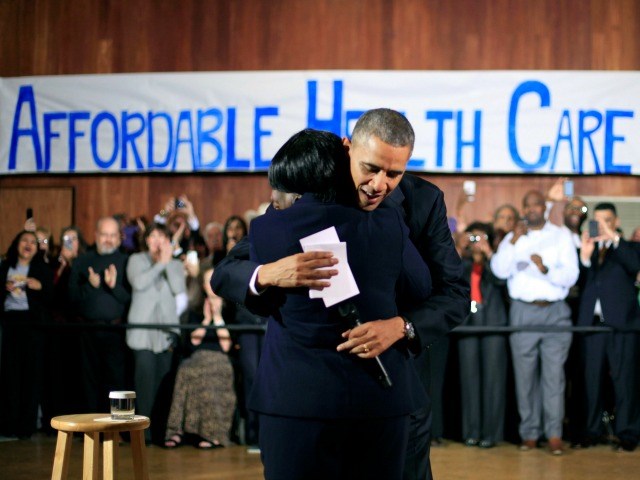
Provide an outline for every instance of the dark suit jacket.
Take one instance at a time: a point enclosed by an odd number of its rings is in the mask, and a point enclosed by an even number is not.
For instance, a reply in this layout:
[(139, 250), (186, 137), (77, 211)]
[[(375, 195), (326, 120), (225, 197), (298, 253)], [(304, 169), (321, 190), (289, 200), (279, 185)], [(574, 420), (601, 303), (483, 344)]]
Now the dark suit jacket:
[[(339, 314), (337, 305), (327, 309), (321, 299), (310, 299), (308, 288), (278, 289), (280, 298), (274, 297), (264, 348), (249, 405), (254, 410), (267, 414), (314, 418), (381, 417), (407, 414), (424, 404), (426, 398), (403, 342), (399, 342), (380, 356), (394, 384), (390, 389), (384, 389), (377, 379), (377, 365), (373, 359), (364, 360), (346, 352), (337, 352), (336, 347), (345, 340), (340, 335), (350, 327)], [(397, 280), (404, 274), (404, 293), (422, 299), (430, 294), (431, 280), (426, 266), (408, 237), (408, 231), (396, 209), (381, 209), (371, 212), (332, 203), (322, 203), (307, 193), (291, 207), (280, 211), (272, 209), (252, 222), (250, 230), (251, 260), (260, 263), (268, 263), (302, 251), (299, 239), (335, 225), (340, 240), (346, 242), (349, 264), (361, 293), (351, 300), (359, 310), (362, 321), (390, 318), (398, 315), (395, 294)]]
[[(480, 289), (482, 296), (484, 310), (486, 314), (482, 317), (484, 321), (484, 326), (506, 326), (508, 323), (507, 312), (503, 295), (503, 288), (506, 284), (506, 281), (495, 276), (491, 270), (489, 261), (487, 261), (484, 266), (480, 283)], [(473, 261), (468, 258), (462, 259), (465, 278), (470, 280), (473, 266)], [(466, 324), (470, 324), (467, 320)]]
[[(432, 295), (418, 306), (413, 305), (407, 306), (400, 304), (401, 313), (409, 318), (415, 325), (421, 348), (425, 348), (464, 320), (469, 312), (469, 285), (463, 274), (461, 261), (456, 251), (448, 225), (443, 193), (440, 189), (431, 183), (406, 173), (398, 186), (379, 208), (392, 208), (399, 209), (410, 231), (410, 238), (429, 267), (433, 282)], [(239, 242), (216, 268), (211, 281), (212, 288), (220, 296), (230, 301), (246, 304), (256, 314), (267, 315), (262, 306), (269, 303), (270, 290), (264, 297), (255, 297), (248, 294), (249, 281), (259, 263), (247, 261), (249, 254), (249, 241), (245, 238)]]
[(592, 324), (596, 299), (600, 300), (605, 323), (609, 325), (619, 327), (629, 326), (638, 320), (638, 307), (637, 294), (634, 284), (637, 273), (640, 269), (640, 255), (636, 244), (621, 239), (617, 249), (609, 248), (604, 258), (602, 265), (598, 265), (598, 248), (595, 249), (591, 259), (591, 266), (587, 269), (580, 263), (581, 276), (584, 276), (584, 288), (582, 293), (578, 325), (588, 326)]

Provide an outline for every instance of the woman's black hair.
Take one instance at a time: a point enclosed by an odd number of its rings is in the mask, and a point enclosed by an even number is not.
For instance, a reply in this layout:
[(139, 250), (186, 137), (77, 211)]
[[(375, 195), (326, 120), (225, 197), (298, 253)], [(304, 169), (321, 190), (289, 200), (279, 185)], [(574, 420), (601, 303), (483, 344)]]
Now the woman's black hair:
[(278, 151), (272, 160), (268, 174), (270, 184), (273, 189), (287, 193), (295, 193), (299, 194), (312, 193), (322, 201), (332, 201), (346, 196), (354, 190), (351, 179), (349, 168), (349, 159), (340, 137), (330, 132), (308, 129), (304, 129), (291, 137)]
[(10, 245), (5, 255), (5, 262), (9, 264), (9, 266), (15, 268), (18, 262), (19, 253), (18, 252), (18, 246), (21, 239), (23, 235), (28, 234), (33, 236), (36, 240), (36, 252), (32, 260), (43, 261), (44, 254), (37, 246), (37, 236), (34, 231), (22, 230), (15, 236)]
[(228, 238), (227, 234), (227, 230), (230, 225), (233, 221), (238, 221), (241, 225), (244, 231), (243, 237), (248, 234), (248, 229), (247, 224), (243, 218), (237, 215), (233, 215), (228, 217), (224, 224), (223, 231), (223, 245), (226, 251), (229, 238)]

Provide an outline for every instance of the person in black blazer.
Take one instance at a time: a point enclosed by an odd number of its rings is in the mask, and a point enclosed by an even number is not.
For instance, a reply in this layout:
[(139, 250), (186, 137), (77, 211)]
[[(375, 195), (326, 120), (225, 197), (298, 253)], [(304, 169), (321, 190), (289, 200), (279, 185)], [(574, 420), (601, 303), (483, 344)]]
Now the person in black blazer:
[(640, 267), (640, 255), (634, 243), (628, 242), (619, 236), (616, 230), (619, 222), (615, 206), (610, 203), (601, 203), (595, 207), (594, 218), (599, 224), (599, 237), (589, 238), (589, 232), (583, 232), (580, 253), (580, 267), (584, 285), (580, 306), (578, 325), (585, 326), (597, 325), (614, 327), (614, 332), (585, 334), (583, 340), (587, 414), (586, 437), (582, 445), (587, 446), (594, 444), (602, 435), (602, 399), (601, 394), (605, 372), (610, 371), (615, 393), (615, 432), (619, 440), (619, 448), (626, 450), (636, 449), (640, 435), (640, 401), (637, 397), (636, 372), (638, 362), (637, 333), (623, 330), (638, 325), (639, 309), (634, 282)]
[(48, 308), (52, 299), (53, 285), (53, 273), (42, 257), (38, 249), (37, 237), (33, 231), (22, 231), (14, 239), (7, 252), (6, 258), (0, 266), (0, 297), (2, 328), (2, 357), (0, 364), (0, 435), (28, 438), (36, 431), (38, 408), (41, 395), (43, 379), (43, 354), (45, 342), (45, 333), (41, 326), (49, 319)]
[[(415, 329), (416, 334), (410, 345), (418, 354), (463, 320), (469, 312), (469, 285), (463, 277), (460, 259), (455, 249), (447, 221), (443, 192), (430, 182), (403, 172), (410, 157), (414, 141), (413, 129), (404, 116), (391, 110), (382, 108), (368, 111), (356, 123), (351, 140), (344, 139), (343, 143), (348, 150), (353, 184), (357, 190), (361, 208), (393, 208), (400, 211), (410, 231), (410, 237), (432, 273), (433, 287), (431, 297), (418, 306), (406, 306), (401, 304), (402, 314)], [(260, 265), (248, 260), (249, 242), (245, 239), (238, 244), (218, 266), (212, 279), (212, 286), (215, 292), (228, 300), (246, 304), (255, 313), (259, 314), (263, 303), (269, 304), (268, 298), (274, 287), (298, 287), (319, 288), (326, 286), (331, 275), (336, 273), (329, 268), (333, 263), (330, 253), (312, 252), (293, 255), (269, 264)], [(427, 401), (411, 415), (410, 437), (403, 479), (432, 479), (429, 458), (430, 405)], [(382, 339), (381, 345), (389, 345), (390, 322), (369, 322), (365, 327), (370, 333)], [(418, 355), (414, 361), (424, 388), (429, 389), (429, 367), (427, 355)], [(376, 169), (376, 165), (385, 154), (401, 158), (401, 172)], [(354, 339), (347, 344), (356, 350), (363, 340)], [(263, 291), (261, 296), (254, 295), (255, 287)], [(355, 336), (362, 329), (355, 329), (350, 333)]]
[[(336, 349), (344, 340), (343, 332), (351, 327), (337, 306), (326, 307), (321, 299), (311, 299), (307, 288), (292, 288), (279, 291), (272, 305), (263, 354), (250, 398), (250, 408), (260, 413), (260, 446), (267, 479), (360, 478), (401, 479), (408, 434), (409, 414), (426, 400), (404, 342), (396, 342), (380, 356), (394, 385), (386, 388), (379, 382), (374, 340), (352, 352)], [(408, 300), (422, 301), (430, 294), (431, 280), (426, 266), (408, 237), (408, 231), (397, 209), (385, 209), (369, 212), (357, 208), (352, 189), (336, 186), (345, 176), (338, 172), (347, 165), (340, 138), (333, 134), (307, 129), (295, 135), (283, 145), (274, 158), (268, 174), (272, 187), (279, 191), (304, 193), (294, 205), (284, 210), (272, 209), (252, 222), (250, 230), (251, 260), (261, 263), (268, 263), (301, 251), (300, 239), (334, 226), (339, 238), (347, 244), (348, 263), (360, 291), (352, 300), (363, 323), (379, 319), (392, 319), (397, 316), (395, 290), (402, 277), (402, 295)], [(310, 168), (317, 168), (314, 175), (308, 175)]]

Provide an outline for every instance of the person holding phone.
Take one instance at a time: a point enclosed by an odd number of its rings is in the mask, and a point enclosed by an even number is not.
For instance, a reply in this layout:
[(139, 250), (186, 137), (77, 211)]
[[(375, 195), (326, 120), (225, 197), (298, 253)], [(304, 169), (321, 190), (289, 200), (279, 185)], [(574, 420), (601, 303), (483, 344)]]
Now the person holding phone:
[[(43, 426), (47, 431), (49, 427), (49, 420), (54, 416), (81, 411), (82, 406), (79, 400), (82, 396), (81, 387), (76, 379), (81, 378), (81, 358), (79, 336), (63, 330), (55, 329), (50, 332), (45, 349), (45, 372), (44, 393), (42, 405)], [(76, 314), (71, 301), (69, 291), (69, 283), (72, 265), (76, 258), (86, 252), (86, 243), (79, 228), (74, 226), (70, 226), (63, 229), (59, 237), (61, 247), (58, 257), (53, 260), (51, 266), (53, 274), (53, 296), (51, 308), (52, 321), (57, 324), (65, 324), (77, 321)]]
[(615, 418), (614, 431), (618, 439), (617, 448), (630, 451), (636, 448), (640, 439), (640, 415), (636, 369), (638, 364), (637, 333), (617, 330), (637, 325), (640, 312), (634, 284), (640, 265), (640, 250), (637, 244), (627, 241), (618, 233), (619, 221), (615, 205), (611, 203), (599, 203), (595, 208), (589, 231), (583, 232), (580, 254), (580, 271), (585, 280), (581, 301), (578, 326), (610, 326), (614, 328), (613, 332), (585, 334), (582, 339), (587, 411), (586, 435), (582, 442), (585, 447), (597, 444), (603, 436), (602, 423), (602, 381), (609, 371), (613, 383), (615, 395)]

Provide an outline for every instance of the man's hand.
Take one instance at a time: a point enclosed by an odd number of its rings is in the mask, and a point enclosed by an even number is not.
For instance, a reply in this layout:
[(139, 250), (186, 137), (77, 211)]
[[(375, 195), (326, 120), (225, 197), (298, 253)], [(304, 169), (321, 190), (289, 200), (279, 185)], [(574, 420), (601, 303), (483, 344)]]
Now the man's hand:
[(584, 230), (581, 235), (581, 239), (580, 258), (583, 263), (589, 262), (595, 248), (596, 243), (595, 239), (590, 237), (588, 230)]
[(97, 288), (100, 286), (101, 278), (100, 280), (100, 275), (95, 272), (92, 267), (88, 267), (88, 280), (92, 287)]
[(117, 274), (117, 270), (114, 264), (111, 264), (104, 272), (104, 277), (105, 283), (110, 289), (114, 288), (116, 284)]
[(400, 317), (394, 317), (390, 319), (371, 321), (355, 327), (343, 333), (342, 337), (348, 340), (337, 346), (337, 352), (345, 351), (357, 355), (361, 358), (373, 358), (380, 355), (396, 342), (404, 337), (404, 320)]
[(540, 272), (544, 274), (548, 273), (548, 269), (543, 263), (543, 261), (540, 255), (536, 254), (532, 254), (530, 258), (533, 263), (537, 266)]
[(511, 244), (515, 244), (520, 237), (527, 234), (528, 230), (528, 229), (524, 221), (520, 221), (514, 226), (513, 236), (511, 240)]
[(331, 252), (307, 252), (293, 255), (268, 264), (262, 265), (258, 272), (255, 286), (259, 290), (274, 286), (283, 288), (306, 287), (315, 290), (320, 290), (331, 285), (327, 280), (339, 273), (334, 269), (324, 269), (339, 263)]
[(618, 235), (616, 231), (611, 229), (607, 223), (602, 220), (599, 220), (599, 236), (593, 240), (597, 241), (601, 241), (605, 242), (609, 241), (613, 241)]
[(565, 177), (559, 177), (553, 184), (550, 188), (547, 193), (547, 200), (554, 202), (560, 202), (566, 200), (564, 193), (564, 182), (569, 179)]

